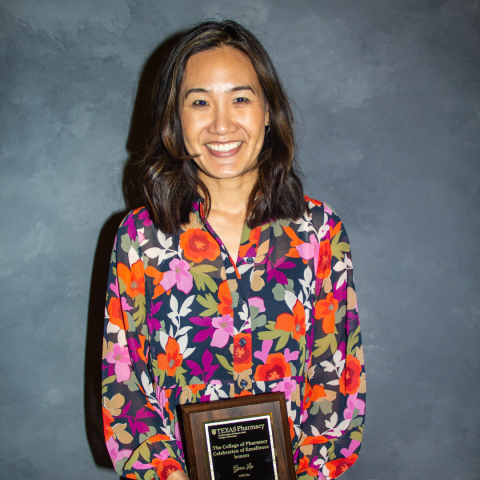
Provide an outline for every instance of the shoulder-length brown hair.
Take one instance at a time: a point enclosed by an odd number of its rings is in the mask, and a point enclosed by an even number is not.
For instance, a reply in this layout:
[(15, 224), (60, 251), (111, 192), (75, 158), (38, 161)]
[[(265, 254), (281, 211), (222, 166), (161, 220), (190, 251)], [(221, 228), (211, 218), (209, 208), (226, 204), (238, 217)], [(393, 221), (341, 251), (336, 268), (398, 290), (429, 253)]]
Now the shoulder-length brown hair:
[(250, 228), (275, 219), (297, 219), (302, 216), (306, 208), (301, 181), (297, 172), (292, 114), (286, 94), (271, 60), (264, 48), (252, 33), (231, 19), (222, 22), (208, 21), (200, 24), (191, 29), (176, 42), (158, 74), (152, 102), (152, 127), (145, 155), (141, 162), (141, 172), (143, 180), (143, 191), (146, 206), (156, 227), (167, 233), (178, 231), (180, 225), (188, 223), (192, 202), (199, 191), (206, 199), (206, 216), (211, 203), (208, 189), (198, 177), (196, 164), (187, 151), (184, 143), (178, 109), (179, 94), (187, 62), (191, 56), (203, 51), (227, 46), (241, 51), (251, 60), (262, 88), (269, 115), (269, 128), (257, 161), (258, 177), (248, 200), (246, 221)]

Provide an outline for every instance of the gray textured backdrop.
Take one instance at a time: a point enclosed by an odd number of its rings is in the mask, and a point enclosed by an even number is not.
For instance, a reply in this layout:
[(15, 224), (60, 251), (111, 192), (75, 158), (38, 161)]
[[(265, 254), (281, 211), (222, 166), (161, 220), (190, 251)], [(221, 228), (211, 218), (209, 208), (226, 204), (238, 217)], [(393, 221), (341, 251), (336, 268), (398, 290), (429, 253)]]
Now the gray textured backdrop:
[(105, 270), (116, 227), (126, 206), (122, 185), (125, 165), (142, 134), (142, 95), (160, 56), (159, 45), (177, 32), (205, 18), (219, 15), (237, 20), (253, 30), (269, 50), (296, 105), (302, 127), (299, 152), (306, 178), (306, 193), (330, 203), (344, 219), (352, 244), (364, 337), (369, 391), (364, 447), (358, 463), (343, 478), (362, 480), (472, 480), (480, 478), (479, 431), (479, 303), (480, 123), (479, 0), (302, 0), (298, 1), (2, 0), (0, 4), (1, 199), (0, 222), (1, 328), (0, 477), (7, 479), (115, 479), (115, 473), (106, 467), (98, 417), (99, 374)]

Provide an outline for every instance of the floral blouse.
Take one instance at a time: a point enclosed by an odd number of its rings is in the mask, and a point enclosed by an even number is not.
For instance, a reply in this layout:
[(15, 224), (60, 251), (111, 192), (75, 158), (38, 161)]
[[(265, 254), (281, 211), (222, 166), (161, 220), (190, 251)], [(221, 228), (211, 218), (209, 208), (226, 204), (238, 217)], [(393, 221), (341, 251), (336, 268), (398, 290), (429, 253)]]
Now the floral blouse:
[(337, 477), (356, 462), (362, 438), (365, 409), (365, 373), (349, 242), (343, 223), (328, 205), (306, 197), (310, 212), (297, 221), (279, 220), (251, 229), (244, 225), (237, 263), (233, 262), (221, 240), (203, 216), (203, 205), (199, 197), (192, 205), (189, 224), (175, 235), (166, 235), (154, 227), (145, 208), (129, 213), (119, 228), (111, 259), (105, 315), (105, 333), (103, 347), (103, 409), (106, 444), (117, 473), (129, 479), (166, 479), (174, 470), (186, 470), (176, 413), (176, 405), (273, 392), (285, 392), (297, 478), (307, 480), (311, 478), (330, 479)]

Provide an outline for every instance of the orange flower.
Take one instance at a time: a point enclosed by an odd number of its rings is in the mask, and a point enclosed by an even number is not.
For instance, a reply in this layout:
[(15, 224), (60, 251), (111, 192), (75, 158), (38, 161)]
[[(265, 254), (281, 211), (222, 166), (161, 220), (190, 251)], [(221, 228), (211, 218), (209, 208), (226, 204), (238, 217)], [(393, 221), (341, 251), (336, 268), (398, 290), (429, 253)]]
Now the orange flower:
[(361, 365), (359, 360), (352, 355), (347, 355), (345, 368), (343, 372), (339, 382), (340, 386), (340, 392), (343, 394), (348, 394), (350, 395), (355, 394), (360, 386), (360, 378), (362, 371)]
[(220, 249), (218, 244), (209, 233), (201, 229), (189, 229), (180, 236), (180, 246), (184, 251), (185, 258), (198, 262), (207, 259), (213, 261), (220, 255)]
[(206, 384), (198, 384), (194, 385), (188, 385), (188, 389), (189, 387), (194, 395), (197, 394), (199, 390), (203, 390), (206, 386)]
[(342, 223), (341, 221), (335, 225), (336, 226), (332, 228), (331, 224), (329, 228), (330, 232), (330, 238), (333, 238), (341, 231)]
[(338, 300), (334, 299), (333, 292), (331, 292), (327, 295), (326, 299), (317, 301), (315, 308), (315, 319), (319, 320), (323, 319), (322, 327), (325, 334), (334, 333), (335, 329), (335, 313), (338, 307)]
[(127, 266), (122, 263), (118, 263), (117, 271), (118, 275), (125, 285), (125, 290), (128, 295), (133, 298), (140, 294), (145, 296), (145, 282), (143, 261), (139, 260), (133, 264), (131, 270)]
[(303, 408), (308, 409), (311, 405), (311, 403), (319, 399), (319, 398), (326, 397), (326, 394), (323, 386), (319, 385), (313, 385), (313, 389), (308, 380), (305, 385), (304, 404)]
[(308, 201), (312, 202), (313, 204), (317, 206), (321, 206), (322, 204), (323, 203), (310, 197), (306, 195), (304, 195), (305, 200)]
[(250, 231), (248, 242), (246, 244), (240, 245), (239, 250), (239, 258), (243, 258), (254, 244), (258, 244), (260, 236), (261, 230), (261, 226), (257, 227), (256, 227)]
[(293, 440), (294, 436), (295, 436), (294, 425), (293, 420), (289, 417), (288, 416), (289, 428), (291, 440)]
[(136, 480), (137, 476), (136, 478), (135, 474), (127, 474), (125, 478), (130, 479)]
[(158, 459), (153, 459), (155, 460), (151, 462), (156, 466), (156, 471), (161, 480), (166, 480), (168, 476), (174, 472), (174, 471), (179, 470), (183, 471), (182, 467), (179, 462), (171, 458), (167, 458), (166, 460), (162, 461)]
[(308, 475), (314, 477), (318, 475), (318, 469), (309, 466), (309, 458), (307, 457), (302, 457), (299, 462), (299, 465), (297, 469), (296, 474), (299, 475), (300, 473), (307, 472)]
[(162, 370), (167, 371), (167, 376), (174, 376), (177, 368), (182, 364), (183, 359), (183, 355), (179, 353), (180, 348), (177, 342), (173, 337), (169, 337), (165, 350), (167, 354), (157, 354), (157, 360), (158, 368)]
[(302, 446), (309, 445), (320, 444), (327, 443), (328, 441), (328, 439), (324, 436), (315, 437), (313, 436), (308, 436), (307, 438), (306, 436), (302, 443)]
[(240, 394), (236, 394), (233, 396), (238, 397), (250, 396), (254, 394), (253, 393), (249, 391), (245, 390), (242, 390)]
[(305, 312), (304, 307), (298, 299), (293, 309), (293, 315), (288, 313), (283, 313), (278, 316), (275, 327), (276, 330), (283, 330), (288, 332), (292, 332), (293, 338), (298, 341), (299, 341), (302, 336), (305, 335), (306, 330), (305, 321)]
[(165, 292), (165, 289), (160, 284), (160, 283), (163, 279), (165, 273), (159, 271), (153, 267), (152, 266), (148, 266), (145, 270), (145, 274), (148, 276), (153, 277), (153, 284), (155, 285), (154, 294), (152, 298), (153, 299), (157, 298)]
[(156, 435), (149, 437), (148, 441), (152, 443), (160, 441), (169, 441), (170, 439), (170, 437), (166, 435), (162, 434), (156, 434)]
[(329, 240), (325, 240), (321, 242), (320, 241), (318, 262), (317, 269), (317, 278), (322, 279), (328, 278), (331, 272), (331, 262), (332, 256), (331, 245)]
[(103, 424), (104, 428), (104, 435), (106, 442), (113, 434), (113, 430), (110, 426), (114, 419), (113, 418), (109, 411), (104, 407), (102, 407)]
[(305, 243), (303, 240), (299, 239), (292, 228), (283, 226), (283, 228), (285, 232), (289, 236), (291, 240), (290, 245), (292, 247), (286, 255), (286, 256), (295, 258), (299, 258), (300, 256), (299, 252), (298, 251), (295, 247), (296, 247)]
[(342, 474), (356, 462), (358, 456), (357, 454), (353, 454), (346, 458), (340, 458), (326, 463), (325, 465), (329, 471), (329, 475), (332, 479), (336, 478)]
[(289, 363), (285, 359), (284, 355), (281, 353), (277, 353), (268, 355), (265, 365), (257, 366), (256, 371), (254, 377), (256, 381), (267, 381), (276, 380), (291, 376), (291, 368)]
[(123, 330), (128, 330), (129, 327), (128, 318), (126, 314), (122, 308), (120, 299), (116, 298), (117, 297), (112, 297), (109, 302), (108, 307), (109, 321)]
[(233, 311), (232, 304), (233, 302), (227, 281), (225, 279), (219, 286), (218, 292), (218, 296), (220, 303), (218, 306), (218, 310), (221, 315), (229, 315), (233, 317)]
[[(174, 419), (174, 415), (170, 408), (170, 407), (168, 400), (165, 404), (165, 409), (168, 413), (169, 415), (169, 419), (172, 420)], [(166, 389), (165, 391), (165, 395), (167, 399), (169, 399), (172, 393), (172, 389)]]
[(252, 342), (250, 334), (240, 334), (234, 335), (233, 368), (235, 372), (240, 373), (251, 368), (252, 366)]

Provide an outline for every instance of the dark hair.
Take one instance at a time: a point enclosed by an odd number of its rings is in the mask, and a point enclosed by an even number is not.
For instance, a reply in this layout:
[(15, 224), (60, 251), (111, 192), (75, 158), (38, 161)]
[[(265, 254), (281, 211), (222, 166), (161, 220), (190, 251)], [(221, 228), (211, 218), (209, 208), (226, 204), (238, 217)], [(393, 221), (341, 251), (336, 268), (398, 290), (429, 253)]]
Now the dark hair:
[(246, 29), (230, 19), (222, 22), (208, 21), (197, 25), (182, 36), (174, 45), (169, 56), (159, 70), (153, 96), (151, 132), (141, 166), (145, 204), (156, 227), (167, 233), (178, 231), (180, 225), (188, 223), (192, 203), (198, 191), (205, 196), (205, 216), (211, 205), (208, 189), (198, 177), (196, 163), (186, 150), (178, 110), (178, 98), (188, 58), (197, 53), (225, 46), (241, 51), (250, 59), (260, 81), (269, 115), (269, 129), (257, 161), (258, 177), (248, 200), (246, 221), (250, 228), (275, 219), (297, 219), (302, 216), (306, 208), (303, 191), (296, 164), (293, 125), (293, 117), (286, 94), (269, 56), (258, 40)]

